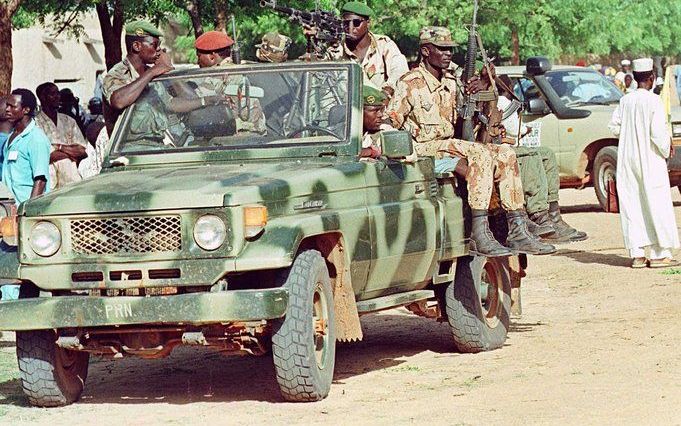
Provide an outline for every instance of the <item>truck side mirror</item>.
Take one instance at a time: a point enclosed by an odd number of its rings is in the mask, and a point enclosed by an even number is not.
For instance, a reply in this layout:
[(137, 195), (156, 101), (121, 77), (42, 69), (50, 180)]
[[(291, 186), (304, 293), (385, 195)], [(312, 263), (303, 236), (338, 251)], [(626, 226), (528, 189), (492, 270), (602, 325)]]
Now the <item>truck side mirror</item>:
[(530, 114), (536, 114), (540, 115), (549, 114), (550, 110), (547, 104), (544, 99), (540, 98), (533, 98), (535, 99), (530, 99), (528, 104), (527, 111)]
[(532, 76), (542, 75), (551, 70), (552, 66), (548, 58), (539, 56), (528, 58), (526, 62), (526, 73)]
[(413, 148), (411, 134), (405, 131), (384, 131), (380, 133), (380, 138), (382, 153), (382, 155), (390, 159), (402, 159), (410, 156), (413, 152)]

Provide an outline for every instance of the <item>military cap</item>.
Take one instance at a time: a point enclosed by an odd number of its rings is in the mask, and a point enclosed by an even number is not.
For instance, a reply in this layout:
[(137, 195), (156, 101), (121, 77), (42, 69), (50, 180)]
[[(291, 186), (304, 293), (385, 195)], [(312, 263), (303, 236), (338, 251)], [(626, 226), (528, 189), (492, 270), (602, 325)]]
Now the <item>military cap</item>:
[(210, 52), (220, 51), (233, 45), (234, 43), (233, 39), (223, 32), (217, 31), (208, 31), (197, 38), (195, 42), (195, 48), (199, 50)]
[(163, 33), (157, 28), (149, 22), (141, 20), (128, 23), (125, 27), (125, 36), (137, 36), (141, 37), (148, 36), (156, 37), (158, 38), (163, 36)]
[(383, 106), (386, 99), (386, 95), (380, 90), (368, 85), (363, 85), (363, 106)]
[(344, 4), (341, 9), (341, 14), (348, 13), (352, 13), (360, 16), (369, 17), (373, 16), (374, 12), (367, 4), (362, 2), (356, 1), (351, 1)]
[(425, 27), (420, 30), (419, 37), (419, 45), (431, 44), (442, 47), (452, 47), (457, 45), (452, 39), (450, 30), (444, 27), (438, 27), (432, 26), (430, 27)]
[(280, 34), (276, 32), (267, 32), (262, 38), (262, 42), (256, 45), (256, 47), (265, 49), (274, 52), (283, 52), (287, 51), (291, 44), (292, 40), (288, 37)]

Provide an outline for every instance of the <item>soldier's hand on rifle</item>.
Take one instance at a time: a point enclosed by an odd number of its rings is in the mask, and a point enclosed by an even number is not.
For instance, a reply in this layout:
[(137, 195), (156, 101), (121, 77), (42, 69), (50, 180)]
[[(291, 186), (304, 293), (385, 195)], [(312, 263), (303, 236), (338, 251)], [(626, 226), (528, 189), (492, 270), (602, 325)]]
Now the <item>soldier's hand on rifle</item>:
[(160, 52), (160, 53), (154, 65), (150, 70), (157, 76), (161, 75), (173, 70), (174, 68), (171, 61), (170, 57), (167, 52), (164, 50)]
[(474, 76), (466, 82), (465, 91), (466, 94), (474, 94), (487, 89), (488, 87), (478, 76)]
[(307, 37), (315, 37), (317, 34), (317, 28), (314, 26), (306, 25), (308, 24), (304, 24), (302, 25), (303, 29), (303, 34)]

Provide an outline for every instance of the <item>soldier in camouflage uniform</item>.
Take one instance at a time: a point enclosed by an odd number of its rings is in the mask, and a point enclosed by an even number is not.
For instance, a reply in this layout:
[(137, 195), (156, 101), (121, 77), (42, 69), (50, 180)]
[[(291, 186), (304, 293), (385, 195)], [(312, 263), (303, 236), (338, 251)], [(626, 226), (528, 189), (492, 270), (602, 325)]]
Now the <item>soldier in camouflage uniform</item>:
[[(208, 77), (199, 84), (198, 94), (205, 107), (205, 100), (214, 99), (218, 102), (226, 102), (235, 114), (237, 132), (247, 132), (259, 134), (265, 134), (267, 130), (265, 116), (257, 99), (228, 95), (227, 90), (228, 86), (236, 86), (246, 91), (245, 86), (249, 84), (245, 77), (237, 75), (229, 75), (222, 77)], [(209, 31), (197, 38), (195, 44), (199, 66), (203, 68), (210, 67), (225, 67), (234, 65), (231, 56), (231, 46), (235, 43), (226, 33), (215, 31)]]
[(288, 58), (288, 51), (291, 45), (292, 40), (288, 37), (275, 32), (268, 32), (262, 38), (262, 42), (256, 46), (256, 57), (261, 62), (265, 62), (280, 63), (285, 62)]
[[(536, 254), (545, 254), (556, 252), (554, 247), (540, 242), (529, 234), (524, 220), (523, 193), (515, 154), (509, 146), (474, 143), (453, 138), (456, 119), (456, 96), (457, 90), (455, 77), (447, 72), (451, 60), (453, 43), (450, 31), (441, 27), (426, 27), (420, 31), (420, 41), (422, 61), (418, 67), (404, 75), (397, 83), (394, 95), (388, 106), (388, 113), (395, 127), (410, 131), (415, 141), (415, 151), (419, 156), (434, 156), (436, 173), (455, 171), (460, 159), (466, 159), (469, 165), (465, 175), (469, 188), (468, 201), (472, 211), (472, 227), (471, 238), (478, 254), (492, 256), (511, 255), (510, 251), (495, 240), (489, 230), (488, 211), (495, 181), (499, 182), (499, 192), (503, 208), (507, 211), (509, 230), (507, 241), (508, 247), (521, 252)], [(468, 90), (477, 91), (473, 84), (469, 84)]]
[(407, 61), (397, 45), (387, 36), (374, 34), (369, 31), (370, 19), (374, 13), (372, 9), (364, 3), (353, 1), (344, 4), (341, 9), (342, 21), (346, 35), (342, 51), (337, 53), (332, 59), (350, 59), (360, 64), (364, 73), (364, 84), (373, 86), (383, 91), (392, 96), (397, 80), (408, 71)]
[(160, 43), (161, 32), (147, 21), (135, 21), (125, 26), (125, 40), (127, 55), (121, 62), (113, 66), (105, 75), (102, 82), (102, 89), (104, 100), (104, 113), (107, 129), (110, 135), (117, 118), (123, 110), (134, 103), (145, 91), (149, 83), (153, 78), (166, 73), (173, 69), (170, 59), (166, 52), (161, 50)]

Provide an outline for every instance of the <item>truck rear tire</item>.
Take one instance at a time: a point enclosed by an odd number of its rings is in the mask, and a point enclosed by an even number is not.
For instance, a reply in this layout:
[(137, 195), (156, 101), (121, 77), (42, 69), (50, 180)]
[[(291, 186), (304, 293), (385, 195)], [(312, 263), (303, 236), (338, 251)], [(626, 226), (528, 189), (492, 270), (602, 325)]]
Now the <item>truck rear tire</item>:
[(85, 352), (72, 351), (61, 348), (56, 345), (56, 333), (52, 330), (39, 330), (37, 331), (17, 331), (16, 336), (16, 348), (22, 386), (24, 392), (27, 396), (31, 405), (42, 407), (54, 407), (68, 405), (78, 400), (82, 393), (88, 372), (89, 354)]
[(617, 146), (606, 146), (599, 151), (595, 158), (593, 166), (593, 184), (599, 203), (604, 211), (606, 211), (607, 201), (607, 182), (611, 179), (615, 179), (617, 167)]
[(500, 348), (506, 340), (510, 321), (511, 296), (510, 271), (507, 258), (487, 258), (480, 256), (471, 256), (458, 259), (456, 269), (455, 280), (447, 286), (445, 293), (445, 306), (448, 320), (454, 339), (454, 343), (459, 351), (467, 353), (476, 353)]
[(328, 395), (333, 378), (336, 346), (335, 323), (332, 286), (325, 260), (317, 250), (308, 250), (299, 254), (288, 272), (284, 286), (289, 292), (289, 301), (286, 316), (275, 324), (272, 339), (272, 351), (277, 379), (283, 398), (288, 401), (299, 402), (306, 402), (322, 400)]

